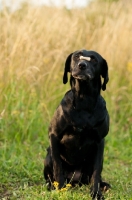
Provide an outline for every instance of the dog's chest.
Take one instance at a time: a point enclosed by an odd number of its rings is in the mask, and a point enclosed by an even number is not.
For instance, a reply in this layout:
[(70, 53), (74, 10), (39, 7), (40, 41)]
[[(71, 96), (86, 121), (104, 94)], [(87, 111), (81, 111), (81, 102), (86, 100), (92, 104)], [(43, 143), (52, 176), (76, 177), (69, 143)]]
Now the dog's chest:
[(99, 96), (96, 101), (96, 105), (92, 104), (91, 101), (82, 101), (82, 104), (79, 102), (76, 103), (76, 107), (74, 107), (74, 102), (72, 98), (71, 99), (69, 98), (68, 97), (63, 99), (62, 104), (63, 113), (65, 118), (69, 125), (83, 129), (87, 127), (88, 128), (94, 128), (98, 123), (104, 119), (107, 113), (106, 106), (105, 108), (105, 103), (104, 99), (100, 96)]
[(92, 118), (94, 118), (94, 115), (93, 114), (88, 112), (84, 110), (81, 110), (71, 109), (69, 113), (70, 114), (70, 118), (71, 122), (73, 125), (74, 126), (78, 128), (83, 129), (87, 126), (92, 127), (94, 126), (93, 122), (96, 121)]
[(64, 134), (61, 140), (61, 144), (65, 146), (66, 148), (70, 148), (79, 147), (80, 145), (80, 136), (79, 135), (75, 135), (66, 133), (67, 134)]
[(65, 132), (60, 142), (60, 146), (61, 150), (60, 149), (61, 155), (64, 159), (71, 164), (80, 163), (80, 162), (88, 157), (90, 157), (91, 154), (95, 148), (96, 143), (92, 137), (91, 136), (89, 131), (89, 133), (84, 131), (80, 132), (77, 132), (73, 130), (67, 130), (67, 132)]
[(76, 148), (74, 147), (80, 148), (84, 146), (85, 144), (90, 145), (94, 142), (93, 138), (91, 136), (91, 131), (88, 132), (79, 130), (74, 130), (77, 129), (73, 127), (73, 131), (72, 128), (68, 128), (70, 129), (66, 131), (61, 139), (60, 143), (64, 145), (65, 147), (70, 148)]
[(64, 114), (65, 118), (69, 125), (75, 127), (76, 129), (76, 131), (81, 131), (85, 129), (85, 128), (89, 129), (94, 127), (100, 119), (97, 119), (97, 114), (96, 116), (93, 109), (93, 112), (89, 112), (86, 110), (82, 109), (78, 110), (75, 108), (71, 108), (73, 107), (69, 108), (68, 112), (64, 110)]

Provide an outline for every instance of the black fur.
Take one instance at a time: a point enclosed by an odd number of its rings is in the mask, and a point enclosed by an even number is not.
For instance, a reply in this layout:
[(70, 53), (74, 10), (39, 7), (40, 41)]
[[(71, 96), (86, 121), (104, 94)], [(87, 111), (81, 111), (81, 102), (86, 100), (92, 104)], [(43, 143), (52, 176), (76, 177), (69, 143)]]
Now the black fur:
[[(64, 187), (65, 183), (70, 181), (72, 185), (79, 184), (79, 185), (86, 184), (91, 184), (91, 193), (92, 199), (104, 199), (101, 192), (101, 188), (109, 189), (109, 184), (102, 182), (101, 173), (103, 166), (104, 138), (108, 134), (109, 128), (109, 117), (105, 101), (100, 94), (100, 90), (106, 90), (106, 85), (109, 79), (108, 76), (108, 67), (106, 62), (97, 52), (84, 50), (80, 50), (70, 54), (66, 59), (63, 80), (64, 85), (68, 82), (68, 78), (67, 73), (70, 72), (70, 81), (71, 89), (65, 95), (57, 109), (54, 115), (49, 128), (49, 133), (50, 145), (44, 164), (44, 176), (48, 185), (49, 189), (53, 188), (52, 182), (57, 181), (59, 184), (59, 188)], [(82, 60), (79, 59), (80, 55), (91, 58), (90, 62), (84, 59)], [(101, 75), (104, 80), (101, 83)]]

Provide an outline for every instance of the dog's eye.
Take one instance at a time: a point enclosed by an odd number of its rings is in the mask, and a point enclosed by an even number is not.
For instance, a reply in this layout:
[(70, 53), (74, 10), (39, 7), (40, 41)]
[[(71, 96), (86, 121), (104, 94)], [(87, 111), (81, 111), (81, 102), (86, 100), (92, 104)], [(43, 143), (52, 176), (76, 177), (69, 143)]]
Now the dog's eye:
[(90, 56), (91, 58), (91, 62), (96, 63), (97, 62), (96, 58), (92, 55)]
[(79, 59), (80, 55), (78, 54), (76, 54), (75, 57), (75, 59)]
[(91, 62), (96, 63), (97, 63), (97, 60), (96, 59), (91, 57)]

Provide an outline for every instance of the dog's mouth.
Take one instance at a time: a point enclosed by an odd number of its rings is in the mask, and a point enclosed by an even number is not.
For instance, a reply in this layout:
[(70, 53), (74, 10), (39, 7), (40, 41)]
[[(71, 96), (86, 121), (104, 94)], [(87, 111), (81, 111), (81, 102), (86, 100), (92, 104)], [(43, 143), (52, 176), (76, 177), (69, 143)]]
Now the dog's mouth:
[(73, 76), (75, 79), (86, 80), (87, 79), (85, 75), (73, 75)]
[(92, 80), (94, 78), (89, 74), (85, 75), (72, 75), (75, 79), (84, 80)]

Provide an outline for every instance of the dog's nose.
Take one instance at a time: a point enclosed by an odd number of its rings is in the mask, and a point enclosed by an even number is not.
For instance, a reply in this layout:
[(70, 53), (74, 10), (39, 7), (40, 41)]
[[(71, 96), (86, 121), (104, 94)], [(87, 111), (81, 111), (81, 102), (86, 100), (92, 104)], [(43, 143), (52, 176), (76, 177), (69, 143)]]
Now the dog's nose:
[(80, 62), (79, 64), (78, 62), (79, 69), (83, 70), (86, 69), (86, 65), (87, 66), (85, 62)]

